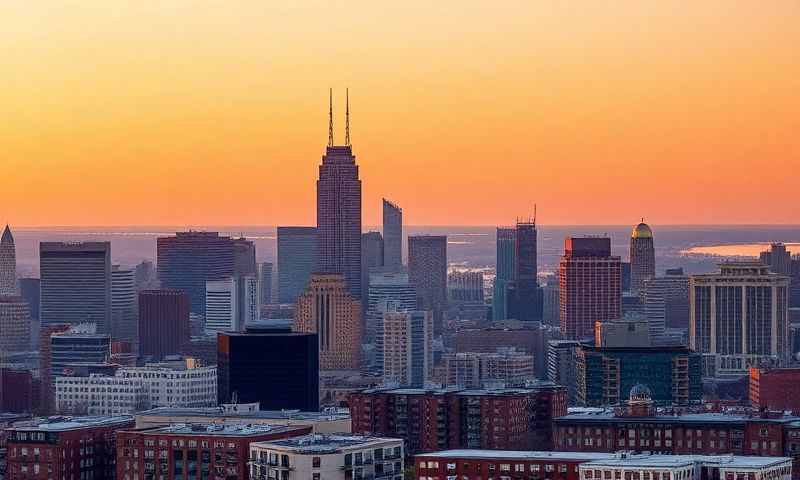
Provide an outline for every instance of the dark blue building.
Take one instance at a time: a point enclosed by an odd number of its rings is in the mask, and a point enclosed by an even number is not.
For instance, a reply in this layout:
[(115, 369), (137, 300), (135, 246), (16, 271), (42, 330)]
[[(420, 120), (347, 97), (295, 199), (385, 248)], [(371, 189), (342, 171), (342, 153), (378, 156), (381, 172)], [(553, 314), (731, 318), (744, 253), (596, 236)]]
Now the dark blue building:
[(582, 345), (576, 350), (577, 403), (582, 406), (590, 406), (595, 407), (617, 405), (627, 398), (634, 386), (641, 385), (646, 386), (651, 393), (652, 401), (657, 405), (685, 405), (700, 401), (702, 396), (701, 373), (701, 356), (684, 347), (629, 347), (619, 348)]
[(248, 326), (247, 332), (227, 332), (218, 334), (218, 403), (230, 403), (234, 398), (241, 403), (259, 402), (262, 410), (298, 409), (302, 411), (319, 411), (319, 349), (317, 334), (293, 332), (287, 326)]

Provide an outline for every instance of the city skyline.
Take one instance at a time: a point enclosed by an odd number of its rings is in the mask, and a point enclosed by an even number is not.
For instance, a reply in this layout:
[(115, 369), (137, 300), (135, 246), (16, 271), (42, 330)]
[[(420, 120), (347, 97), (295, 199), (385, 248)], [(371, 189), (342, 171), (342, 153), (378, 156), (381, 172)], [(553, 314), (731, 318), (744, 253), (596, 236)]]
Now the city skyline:
[(792, 46), (800, 43), (798, 4), (780, 0), (766, 6), (710, 1), (695, 6), (672, 0), (655, 4), (590, 2), (579, 11), (567, 5), (519, 4), (500, 9), (475, 3), (424, 9), (412, 4), (387, 8), (366, 4), (272, 6), (250, 0), (234, 9), (107, 5), (89, 2), (79, 10), (55, 0), (49, 7), (18, 2), (5, 7), (11, 27), (0, 34), (0, 43), (15, 47), (3, 62), (10, 79), (0, 101), (15, 120), (0, 128), (5, 143), (4, 168), (13, 173), (0, 193), (8, 223), (21, 226), (70, 225), (262, 224), (315, 224), (313, 175), (325, 133), (326, 89), (334, 87), (335, 137), (343, 138), (344, 89), (353, 96), (352, 135), (361, 158), (365, 225), (378, 225), (382, 196), (402, 204), (406, 225), (492, 225), (504, 223), (509, 214), (526, 215), (534, 201), (541, 205), (541, 224), (628, 224), (644, 215), (650, 224), (800, 224), (789, 169), (800, 157), (794, 126), (798, 124), (800, 64)]

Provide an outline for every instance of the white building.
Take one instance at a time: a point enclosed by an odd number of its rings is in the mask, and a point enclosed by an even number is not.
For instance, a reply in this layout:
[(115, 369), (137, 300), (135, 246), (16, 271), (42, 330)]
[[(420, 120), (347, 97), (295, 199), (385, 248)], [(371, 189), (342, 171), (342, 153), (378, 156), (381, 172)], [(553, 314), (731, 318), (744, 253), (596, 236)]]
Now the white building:
[(634, 480), (697, 480), (713, 478), (723, 480), (792, 480), (792, 459), (787, 457), (762, 457), (723, 455), (719, 456), (685, 455), (638, 455), (619, 453), (614, 458), (583, 463), (579, 466), (580, 480), (598, 480), (611, 479)]
[(403, 443), (401, 439), (396, 439), (343, 435), (311, 435), (275, 441), (250, 443), (250, 480), (340, 480), (351, 479), (402, 480), (404, 467)]
[(124, 341), (130, 343), (134, 352), (138, 351), (138, 294), (136, 290), (135, 273), (134, 269), (123, 268), (118, 265), (113, 265), (111, 275), (111, 336), (114, 341)]
[(112, 376), (93, 374), (87, 377), (56, 377), (55, 382), (55, 407), (58, 412), (96, 416), (106, 416), (130, 414), (149, 407), (149, 396), (147, 386), (142, 380)]
[(171, 368), (166, 366), (153, 365), (142, 367), (129, 367), (121, 368), (115, 373), (118, 377), (143, 380), (149, 393), (150, 408), (162, 407), (190, 408), (195, 407), (211, 407), (217, 405), (217, 370), (216, 366), (185, 368)]
[(114, 376), (93, 374), (88, 376), (78, 376), (56, 377), (55, 382), (55, 403), (57, 411), (63, 413), (98, 415), (111, 415), (130, 414), (155, 407), (189, 408), (194, 407), (211, 407), (217, 404), (217, 374), (216, 367), (177, 368), (155, 365), (142, 367), (126, 367), (118, 369)]
[(242, 331), (245, 324), (259, 320), (260, 302), (260, 288), (258, 278), (254, 276), (236, 276), (214, 281), (207, 281), (206, 286), (206, 306), (205, 327), (207, 331)]

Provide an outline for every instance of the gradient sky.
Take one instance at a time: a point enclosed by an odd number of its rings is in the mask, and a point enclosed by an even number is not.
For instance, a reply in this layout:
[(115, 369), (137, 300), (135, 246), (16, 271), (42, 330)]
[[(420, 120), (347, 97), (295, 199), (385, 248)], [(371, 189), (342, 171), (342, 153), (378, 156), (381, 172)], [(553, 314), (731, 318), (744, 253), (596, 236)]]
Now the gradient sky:
[(350, 86), (353, 147), (361, 168), (365, 224), (378, 224), (382, 195), (402, 205), (409, 224), (508, 224), (538, 203), (539, 221), (546, 224), (633, 224), (643, 215), (650, 223), (800, 223), (800, 1), (688, 1), (684, 0), (534, 1), (347, 2), (200, 1), (10, 0), (0, 3), (0, 113), (0, 219), (19, 225), (313, 224), (316, 170), (327, 139), (327, 88), (334, 87), (337, 138), (343, 139), (344, 87)]

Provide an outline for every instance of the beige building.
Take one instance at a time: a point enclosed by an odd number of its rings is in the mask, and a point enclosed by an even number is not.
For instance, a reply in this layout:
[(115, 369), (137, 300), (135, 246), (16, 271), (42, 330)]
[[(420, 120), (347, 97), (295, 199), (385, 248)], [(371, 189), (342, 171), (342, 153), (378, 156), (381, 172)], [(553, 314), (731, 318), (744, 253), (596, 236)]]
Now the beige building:
[(350, 296), (343, 276), (338, 274), (312, 274), (308, 287), (304, 293), (298, 297), (294, 320), (294, 330), (298, 332), (308, 332), (317, 333), (320, 347), (320, 370), (358, 370), (360, 365), (361, 341), (361, 303), (357, 298)]
[(789, 326), (788, 311), (789, 277), (770, 272), (769, 267), (759, 262), (728, 262), (720, 265), (720, 273), (692, 275), (690, 279), (690, 348), (704, 355), (703, 376), (736, 375), (747, 374), (750, 367), (759, 367), (773, 365), (783, 365), (789, 358), (788, 330)]
[(330, 480), (365, 479), (402, 480), (404, 471), (404, 462), (403, 439), (343, 435), (311, 435), (272, 441), (250, 443), (250, 479), (255, 480)]
[(619, 347), (647, 347), (651, 346), (651, 342), (649, 326), (647, 319), (645, 318), (633, 316), (634, 317), (626, 317), (622, 319), (595, 323), (595, 345), (601, 347), (606, 347), (610, 348)]
[(482, 388), (490, 384), (501, 384), (507, 387), (520, 387), (535, 379), (533, 356), (517, 351), (513, 348), (502, 348), (493, 353), (484, 353), (466, 352), (443, 355), (444, 379), (447, 385), (458, 386), (466, 388)]
[(22, 298), (18, 296), (0, 296), (0, 357), (4, 357), (9, 354), (15, 352), (26, 351), (30, 349), (30, 337), (31, 321), (28, 303)]
[(433, 316), (431, 311), (422, 311), (400, 312), (395, 311), (383, 313), (383, 376), (385, 382), (396, 383), (402, 386), (422, 387), (431, 378), (433, 371), (432, 347), (433, 341)]

